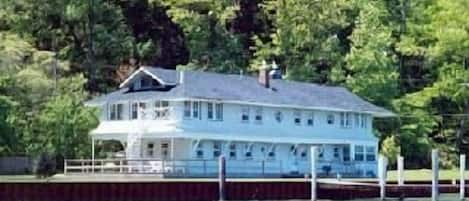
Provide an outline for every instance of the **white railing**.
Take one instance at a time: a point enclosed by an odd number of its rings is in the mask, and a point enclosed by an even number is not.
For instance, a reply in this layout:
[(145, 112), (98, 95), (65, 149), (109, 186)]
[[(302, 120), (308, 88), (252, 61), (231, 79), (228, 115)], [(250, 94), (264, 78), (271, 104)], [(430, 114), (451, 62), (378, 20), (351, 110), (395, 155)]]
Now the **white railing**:
[[(166, 160), (144, 159), (94, 159), (96, 160), (82, 159), (74, 160), (66, 159), (64, 163), (64, 174), (155, 174), (165, 176), (197, 176), (208, 177), (215, 176), (218, 172), (218, 160)], [(227, 174), (234, 176), (248, 176), (252, 175), (269, 176), (277, 176), (283, 173), (282, 165), (281, 161), (273, 161), (239, 160), (227, 160), (226, 162)]]
[(169, 120), (171, 117), (171, 113), (173, 113), (173, 107), (151, 107), (153, 108), (144, 109), (140, 109), (139, 114), (140, 115), (141, 115), (139, 119), (144, 120)]

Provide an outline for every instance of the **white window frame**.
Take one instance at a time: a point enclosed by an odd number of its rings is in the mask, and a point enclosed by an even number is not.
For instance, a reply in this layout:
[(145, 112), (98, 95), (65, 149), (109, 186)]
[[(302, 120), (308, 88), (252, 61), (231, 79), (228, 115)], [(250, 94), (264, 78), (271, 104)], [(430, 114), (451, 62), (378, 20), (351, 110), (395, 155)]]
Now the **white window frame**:
[(249, 144), (245, 144), (244, 151), (244, 156), (246, 160), (252, 160), (253, 158), (253, 152), (252, 154), (253, 146), (255, 145)]
[(138, 112), (139, 114), (139, 103), (137, 102), (132, 102), (130, 108), (131, 106), (130, 111), (130, 119), (134, 120), (138, 119), (139, 115)]
[[(124, 107), (124, 103), (112, 103), (114, 104), (110, 104), (108, 110), (109, 110), (108, 119), (111, 120), (123, 120)], [(119, 110), (119, 105), (121, 108), (121, 110)]]
[(335, 115), (333, 113), (329, 113), (326, 117), (326, 123), (329, 125), (334, 125), (335, 123)]
[(195, 157), (198, 159), (203, 159), (204, 157), (204, 153), (203, 144), (204, 143), (200, 142), (195, 146), (197, 146), (195, 150)]
[(187, 101), (183, 101), (183, 117), (186, 119), (190, 119), (192, 115), (192, 106), (191, 101), (185, 100)]
[(222, 155), (222, 143), (219, 141), (214, 141), (213, 144), (213, 157), (214, 159), (218, 159), (218, 157)]
[(214, 114), (215, 120), (219, 121), (223, 121), (223, 103), (216, 103), (214, 104), (215, 108), (215, 116)]
[[(250, 117), (250, 108), (247, 106), (242, 106), (241, 111), (241, 122), (244, 123), (249, 123)], [(246, 117), (246, 119), (243, 118)]]
[(202, 102), (200, 101), (193, 101), (187, 100), (183, 102), (183, 115), (184, 119), (201, 119), (202, 117), (202, 112), (201, 110), (202, 106)]
[(210, 102), (207, 102), (207, 119), (212, 120), (216, 119), (215, 118), (214, 109), (214, 103)]
[[(153, 158), (155, 155), (155, 143), (153, 142), (147, 142), (146, 145), (146, 157)], [(152, 145), (151, 147), (149, 146)]]
[[(365, 149), (365, 161), (369, 162), (373, 162), (376, 161), (376, 156), (375, 147), (373, 146), (366, 146)], [(371, 157), (374, 159), (369, 159), (369, 157)]]
[(169, 103), (169, 101), (165, 100), (156, 100), (153, 105), (155, 109), (154, 117), (152, 118), (157, 119), (168, 119), (170, 114)]
[[(354, 161), (364, 162), (365, 160), (365, 146), (361, 145), (355, 145), (354, 150)], [(360, 158), (356, 156), (361, 156), (361, 159), (358, 159), (356, 158)]]
[(367, 119), (368, 119), (366, 114), (361, 114), (361, 128), (367, 128)]
[(348, 112), (341, 112), (340, 115), (340, 124), (342, 128), (351, 128), (352, 124), (352, 113)]
[(301, 117), (302, 115), (300, 110), (295, 110), (293, 111), (293, 115), (294, 119), (293, 117), (294, 124), (299, 126), (300, 124), (301, 126), (302, 121), (302, 117)]
[(262, 124), (263, 120), (263, 108), (261, 107), (257, 107), (255, 110), (255, 115), (254, 120), (256, 124)]
[(275, 160), (276, 158), (276, 148), (274, 144), (272, 148), (271, 146), (271, 148), (267, 153), (267, 159), (270, 160)]
[(229, 150), (229, 159), (234, 160), (237, 158), (237, 151), (236, 147), (237, 147), (235, 143), (231, 143), (228, 148)]
[(313, 111), (309, 112), (309, 113), (306, 123), (307, 126), (314, 126), (314, 112)]

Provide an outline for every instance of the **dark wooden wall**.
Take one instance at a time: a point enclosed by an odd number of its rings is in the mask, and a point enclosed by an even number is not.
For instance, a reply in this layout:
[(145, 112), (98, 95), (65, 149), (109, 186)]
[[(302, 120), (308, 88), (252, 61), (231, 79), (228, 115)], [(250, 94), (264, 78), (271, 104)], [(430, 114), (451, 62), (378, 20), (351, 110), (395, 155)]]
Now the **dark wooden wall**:
[[(203, 201), (218, 200), (218, 183), (214, 182), (174, 181), (168, 182), (161, 181), (157, 182), (122, 182), (118, 183), (104, 182), (80, 183), (73, 182), (56, 183), (33, 182), (23, 183), (0, 183), (0, 201), (160, 201)], [(245, 181), (227, 182), (226, 191), (226, 198), (229, 200), (275, 200), (298, 199), (309, 199), (310, 193), (310, 184), (307, 182), (295, 182), (265, 181), (259, 182)], [(320, 184), (318, 188), (318, 197), (321, 199), (333, 199), (337, 200), (357, 198), (370, 198), (379, 196), (379, 188), (376, 186), (358, 186), (327, 184)], [(429, 197), (431, 194), (430, 185), (422, 184), (418, 185), (410, 185), (403, 187), (389, 186), (387, 190), (387, 196), (398, 197), (402, 195), (413, 197)], [(441, 193), (458, 192), (458, 187), (454, 185), (445, 185), (440, 188)]]

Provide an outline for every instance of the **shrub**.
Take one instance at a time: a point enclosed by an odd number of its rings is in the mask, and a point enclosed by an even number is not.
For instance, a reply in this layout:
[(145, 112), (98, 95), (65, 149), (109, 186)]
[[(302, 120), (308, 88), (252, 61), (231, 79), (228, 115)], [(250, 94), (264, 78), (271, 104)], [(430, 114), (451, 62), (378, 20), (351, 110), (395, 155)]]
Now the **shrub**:
[(52, 154), (46, 153), (41, 153), (36, 163), (34, 170), (36, 177), (41, 178), (46, 178), (51, 176), (55, 174), (56, 172), (56, 162), (55, 158)]

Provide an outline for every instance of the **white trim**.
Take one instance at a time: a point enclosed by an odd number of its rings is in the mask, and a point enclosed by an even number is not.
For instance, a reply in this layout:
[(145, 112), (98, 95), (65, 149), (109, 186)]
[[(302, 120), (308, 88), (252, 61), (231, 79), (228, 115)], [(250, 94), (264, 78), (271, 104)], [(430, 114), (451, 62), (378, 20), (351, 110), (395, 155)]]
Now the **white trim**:
[(221, 100), (219, 99), (212, 99), (190, 98), (175, 98), (173, 99), (167, 99), (170, 101), (200, 101), (211, 102), (216, 101), (221, 103), (230, 104), (248, 105), (255, 106), (260, 106), (276, 108), (287, 108), (298, 109), (313, 110), (322, 111), (343, 112), (353, 112), (357, 113), (373, 115), (379, 117), (393, 117), (397, 116), (395, 114), (385, 113), (376, 112), (368, 111), (346, 110), (334, 108), (326, 107), (319, 107), (301, 106), (297, 105), (281, 104), (275, 104), (263, 103), (244, 101)]
[(134, 72), (122, 82), (119, 86), (119, 88), (123, 88), (125, 86), (136, 76), (141, 72), (142, 72), (150, 76), (154, 79), (158, 81), (160, 84), (165, 85), (175, 85), (175, 83), (169, 83), (164, 81), (158, 77), (154, 74), (145, 69), (145, 67), (141, 67), (136, 71)]

